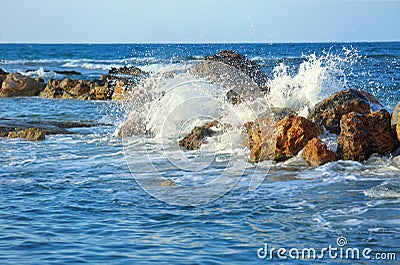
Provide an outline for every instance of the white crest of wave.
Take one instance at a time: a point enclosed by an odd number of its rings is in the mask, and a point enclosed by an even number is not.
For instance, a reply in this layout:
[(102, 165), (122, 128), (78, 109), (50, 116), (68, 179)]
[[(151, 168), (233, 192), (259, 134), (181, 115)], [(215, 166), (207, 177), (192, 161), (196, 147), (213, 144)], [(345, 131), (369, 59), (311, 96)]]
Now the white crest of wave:
[(346, 86), (346, 67), (353, 62), (355, 58), (354, 53), (350, 50), (344, 49), (344, 56), (335, 55), (330, 53), (326, 53), (318, 58), (315, 53), (308, 56), (303, 56), (305, 61), (301, 63), (296, 71), (295, 67), (290, 67), (282, 63), (275, 67), (273, 71), (273, 76), (268, 83), (271, 90), (268, 98), (273, 107), (287, 107), (295, 109), (303, 116), (307, 116), (308, 112), (313, 106), (324, 98), (338, 91), (343, 90)]

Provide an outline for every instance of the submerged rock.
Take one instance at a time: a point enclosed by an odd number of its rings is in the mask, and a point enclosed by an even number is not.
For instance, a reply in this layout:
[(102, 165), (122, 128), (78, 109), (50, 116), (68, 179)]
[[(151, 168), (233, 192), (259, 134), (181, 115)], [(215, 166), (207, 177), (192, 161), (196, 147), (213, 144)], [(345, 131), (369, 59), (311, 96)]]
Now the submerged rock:
[(45, 139), (45, 135), (40, 129), (36, 128), (28, 128), (23, 130), (17, 131), (13, 131), (8, 133), (8, 138), (24, 138), (29, 141), (40, 141)]
[(331, 133), (340, 134), (340, 121), (343, 115), (353, 112), (363, 114), (367, 114), (371, 113), (371, 109), (376, 106), (378, 107), (382, 107), (373, 95), (363, 91), (358, 91), (353, 89), (349, 89), (338, 92), (315, 105), (313, 109), (310, 113), (308, 117), (311, 121), (324, 126)]
[(376, 153), (384, 155), (394, 151), (399, 144), (394, 131), (391, 126), (390, 119), (390, 114), (384, 110), (380, 110), (369, 114), (362, 114), (354, 112), (349, 113), (343, 116), (341, 120), (341, 131), (338, 140), (338, 149), (337, 151), (340, 158), (347, 160), (363, 161), (369, 158), (374, 153)]
[(180, 141), (179, 142), (179, 146), (183, 147), (189, 150), (195, 150), (199, 149), (201, 145), (207, 137), (211, 137), (212, 136), (216, 133), (212, 128), (213, 127), (217, 127), (220, 123), (216, 120), (213, 121), (208, 123), (207, 123), (202, 126), (198, 126), (196, 127), (187, 135)]
[(315, 137), (309, 141), (308, 142), (304, 148), (302, 152), (302, 155), (309, 164), (313, 166), (319, 166), (329, 162), (332, 162), (338, 160), (338, 157), (333, 151), (329, 150), (327, 146), (323, 143), (316, 137)]
[(290, 115), (277, 122), (274, 127), (274, 122), (269, 116), (252, 123), (248, 123), (245, 125), (249, 138), (249, 144), (251, 149), (250, 158), (251, 163), (258, 162), (267, 159), (273, 159), (277, 161), (282, 161), (290, 158), (298, 154), (305, 146), (309, 140), (323, 133), (323, 131), (321, 127), (303, 117), (294, 115)]
[(37, 78), (38, 79), (33, 79), (27, 76), (22, 75), (18, 73), (11, 73), (13, 74), (8, 74), (2, 84), (0, 91), (0, 97), (8, 97), (31, 96), (36, 96), (42, 91), (45, 86), (43, 79)]

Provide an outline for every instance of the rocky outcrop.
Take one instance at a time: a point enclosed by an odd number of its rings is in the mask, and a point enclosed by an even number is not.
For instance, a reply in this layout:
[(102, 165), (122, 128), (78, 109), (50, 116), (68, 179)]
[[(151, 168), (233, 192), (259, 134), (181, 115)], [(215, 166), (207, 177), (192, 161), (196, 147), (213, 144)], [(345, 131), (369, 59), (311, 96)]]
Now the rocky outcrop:
[(321, 127), (303, 117), (294, 115), (290, 115), (277, 122), (274, 127), (274, 121), (269, 117), (259, 119), (253, 123), (248, 123), (245, 125), (249, 138), (248, 142), (251, 149), (250, 156), (250, 161), (254, 163), (267, 159), (273, 159), (277, 161), (282, 161), (290, 158), (298, 154), (305, 146), (309, 140), (323, 133), (323, 131)]
[(188, 150), (195, 150), (199, 149), (201, 145), (205, 140), (208, 136), (209, 137), (213, 136), (216, 132), (211, 128), (219, 126), (219, 122), (216, 120), (213, 121), (205, 124), (205, 125), (196, 127), (187, 135), (180, 141), (179, 142), (179, 146), (186, 148)]
[(268, 77), (263, 71), (261, 66), (240, 54), (237, 53), (231, 50), (224, 50), (214, 55), (206, 57), (204, 61), (211, 61), (220, 62), (232, 66), (238, 70), (242, 72), (251, 78), (257, 85), (261, 90), (267, 91), (268, 89), (267, 85), (268, 81)]
[(267, 83), (268, 83), (268, 79), (266, 75), (262, 70), (261, 66), (237, 53), (229, 50), (224, 50), (215, 55), (207, 57), (203, 60), (197, 63), (190, 68), (189, 72), (196, 77), (203, 78), (211, 82), (211, 83), (220, 85), (231, 90), (227, 94), (227, 100), (233, 104), (237, 104), (244, 100), (251, 100), (255, 98), (263, 97), (268, 90)]
[(112, 75), (126, 75), (137, 76), (141, 76), (148, 75), (148, 73), (144, 71), (139, 68), (132, 66), (133, 67), (122, 66), (124, 67), (116, 68), (111, 68), (108, 73)]
[(40, 141), (45, 139), (45, 135), (40, 129), (36, 128), (28, 128), (23, 130), (17, 131), (13, 131), (8, 133), (8, 137), (9, 139), (16, 138), (23, 138), (29, 141)]
[(45, 86), (43, 79), (37, 78), (38, 79), (33, 79), (27, 76), (22, 75), (18, 73), (11, 73), (13, 74), (8, 74), (2, 84), (0, 91), (0, 97), (8, 97), (31, 96), (36, 96), (42, 91)]
[(333, 151), (329, 150), (327, 146), (320, 140), (316, 137), (315, 137), (309, 141), (308, 142), (304, 148), (302, 152), (302, 155), (309, 164), (313, 166), (319, 166), (329, 162), (332, 162), (338, 160), (338, 157)]
[(362, 161), (367, 159), (374, 153), (385, 155), (395, 150), (395, 149), (399, 144), (394, 131), (391, 126), (390, 119), (390, 114), (384, 110), (380, 110), (369, 114), (363, 114), (352, 112), (344, 115), (341, 119), (340, 126), (341, 124), (341, 131), (338, 140), (338, 148), (337, 153), (341, 159), (349, 160)]
[(367, 114), (371, 113), (371, 107), (378, 106), (380, 105), (374, 96), (368, 93), (363, 91), (358, 91), (353, 89), (349, 89), (338, 92), (331, 96), (318, 103), (309, 114), (308, 118), (312, 121), (325, 127), (331, 133), (340, 134), (340, 121), (343, 115), (353, 112), (363, 114)]
[(85, 81), (87, 80), (72, 80), (68, 78), (64, 78), (66, 79), (58, 80), (50, 79), (47, 84), (45, 88), (40, 94), (41, 97), (49, 98), (72, 99), (76, 99), (91, 100), (89, 99), (104, 100), (111, 99), (112, 95), (112, 89), (107, 87), (105, 83), (99, 80)]
[(3, 82), (6, 78), (8, 74), (7, 72), (0, 68), (0, 89), (1, 87)]

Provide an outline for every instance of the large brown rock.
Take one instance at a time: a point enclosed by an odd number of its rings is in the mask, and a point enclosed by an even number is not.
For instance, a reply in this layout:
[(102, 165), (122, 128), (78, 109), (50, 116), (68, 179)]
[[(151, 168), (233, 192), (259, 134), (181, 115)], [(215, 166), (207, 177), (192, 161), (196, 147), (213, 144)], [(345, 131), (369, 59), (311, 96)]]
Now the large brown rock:
[(340, 121), (343, 115), (353, 112), (363, 114), (367, 114), (371, 113), (371, 106), (379, 106), (380, 104), (373, 95), (363, 91), (358, 91), (353, 89), (349, 89), (338, 92), (315, 105), (313, 109), (310, 113), (308, 117), (311, 121), (324, 126), (331, 133), (340, 134)]
[(38, 78), (36, 80), (18, 73), (11, 73), (13, 74), (8, 74), (2, 84), (0, 91), (0, 97), (9, 97), (30, 96), (37, 96), (43, 89), (45, 85), (43, 80)]
[(211, 129), (213, 126), (219, 126), (219, 121), (215, 120), (202, 126), (197, 126), (187, 135), (180, 141), (179, 142), (179, 146), (183, 147), (189, 150), (195, 150), (199, 149), (204, 140), (208, 137), (212, 137), (215, 133), (216, 132)]
[(298, 154), (300, 150), (302, 150), (309, 140), (323, 133), (323, 131), (321, 127), (306, 119), (306, 118), (294, 115), (289, 115), (284, 118), (275, 124), (272, 118), (268, 117), (256, 120), (255, 122), (245, 124), (249, 138), (248, 143), (251, 150), (249, 160), (253, 163), (268, 159), (273, 159), (277, 161), (282, 161), (290, 158)]
[(341, 132), (338, 139), (338, 148), (337, 152), (340, 158), (347, 160), (363, 161), (369, 158), (374, 153), (383, 154), (387, 154), (395, 150), (398, 145), (399, 144), (395, 133), (391, 126), (390, 119), (390, 114), (384, 110), (380, 110), (370, 114), (361, 114), (354, 112), (344, 115), (341, 120)]
[(308, 142), (304, 148), (302, 152), (302, 155), (309, 164), (313, 166), (319, 166), (329, 162), (332, 162), (338, 160), (338, 156), (316, 137), (315, 137), (309, 141)]

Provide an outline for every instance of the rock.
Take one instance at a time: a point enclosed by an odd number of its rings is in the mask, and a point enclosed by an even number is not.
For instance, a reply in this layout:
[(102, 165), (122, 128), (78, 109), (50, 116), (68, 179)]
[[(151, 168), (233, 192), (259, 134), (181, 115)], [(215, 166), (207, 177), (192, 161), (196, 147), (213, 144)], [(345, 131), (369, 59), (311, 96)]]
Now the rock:
[(82, 75), (82, 73), (75, 71), (71, 70), (73, 71), (64, 71), (54, 70), (54, 74), (55, 73), (63, 75), (69, 75), (67, 76), (72, 75)]
[(1, 87), (3, 82), (6, 78), (8, 74), (8, 73), (4, 71), (4, 70), (0, 68), (0, 89)]
[(369, 114), (363, 114), (352, 112), (344, 115), (341, 120), (341, 132), (338, 139), (338, 148), (337, 152), (340, 158), (347, 160), (363, 161), (369, 158), (374, 153), (376, 153), (384, 155), (394, 151), (399, 144), (396, 136), (391, 126), (390, 119), (390, 114), (385, 110), (380, 110)]
[(16, 131), (9, 132), (8, 137), (9, 138), (24, 138), (29, 141), (40, 141), (45, 139), (45, 135), (40, 129), (36, 128), (27, 128), (27, 129)]
[(247, 131), (248, 135), (248, 141), (244, 144), (250, 146), (250, 156), (249, 158), (250, 162), (255, 163), (265, 160), (270, 160), (274, 159), (276, 146), (275, 126), (276, 124), (273, 118), (267, 117), (257, 119), (255, 122), (248, 122), (244, 125)]
[(398, 120), (396, 127), (397, 137), (400, 142), (400, 117), (399, 115)]
[(248, 143), (251, 149), (249, 160), (253, 163), (268, 159), (273, 159), (277, 161), (282, 161), (290, 158), (298, 154), (305, 146), (309, 140), (323, 133), (323, 131), (321, 127), (306, 119), (306, 118), (294, 115), (289, 115), (284, 118), (275, 124), (271, 117), (267, 117), (260, 119), (253, 123), (248, 123), (245, 125), (249, 138)]
[(224, 50), (214, 55), (206, 57), (205, 60), (208, 61), (222, 62), (223, 63), (232, 66), (237, 69), (244, 73), (252, 79), (257, 85), (262, 90), (268, 90), (267, 84), (268, 82), (268, 77), (263, 71), (261, 66), (240, 54), (237, 53), (231, 50)]
[(317, 137), (323, 133), (323, 129), (318, 125), (303, 117), (298, 116), (294, 115), (291, 115), (286, 117), (280, 121), (276, 124), (276, 144), (275, 155), (274, 159), (278, 161), (285, 160), (292, 157), (296, 155), (304, 148), (308, 141), (315, 137)]
[(400, 102), (398, 102), (393, 111), (391, 118), (391, 125), (393, 129), (396, 129), (397, 124), (398, 124), (400, 109)]
[(205, 138), (210, 137), (215, 134), (215, 131), (214, 131), (210, 128), (214, 126), (217, 127), (220, 123), (216, 120), (213, 121), (205, 124), (206, 125), (196, 127), (187, 135), (180, 141), (179, 142), (179, 146), (184, 147), (189, 150), (194, 150), (199, 149)]
[(74, 128), (86, 128), (100, 125), (97, 123), (93, 123), (74, 121), (54, 121), (42, 120), (22, 119), (15, 119), (13, 120), (4, 118), (0, 118), (0, 137), (5, 137), (9, 136), (10, 132), (16, 132), (28, 129), (29, 128), (36, 128), (43, 132), (45, 135), (58, 134), (73, 134), (73, 132), (67, 129)]
[(0, 92), (0, 97), (8, 97), (29, 96), (36, 96), (44, 89), (45, 85), (42, 79), (35, 80), (27, 76), (22, 75), (18, 73), (13, 73), (7, 75), (5, 80), (2, 82), (2, 86)]
[(123, 66), (125, 67), (115, 68), (111, 68), (108, 73), (111, 74), (118, 74), (136, 76), (140, 76), (147, 75), (148, 73), (138, 68), (133, 66), (131, 67)]
[(308, 142), (304, 148), (302, 152), (302, 155), (309, 164), (313, 166), (319, 166), (329, 162), (332, 162), (338, 160), (338, 157), (333, 151), (329, 150), (327, 146), (323, 143), (316, 137), (315, 137), (309, 141)]
[(315, 105), (315, 106), (307, 118), (316, 123), (324, 126), (331, 133), (340, 134), (340, 121), (343, 115), (347, 114), (351, 112), (356, 112), (362, 114), (367, 114), (371, 113), (371, 108), (374, 106), (380, 105), (374, 96), (368, 93), (363, 91), (358, 91), (353, 89), (349, 89), (338, 92)]
[(239, 54), (232, 51), (222, 51), (214, 56), (210, 56), (192, 66), (189, 71), (192, 75), (200, 78), (204, 78), (214, 84), (217, 84), (229, 89), (227, 96), (228, 101), (234, 104), (238, 104), (244, 100), (252, 101), (256, 98), (264, 97), (268, 89), (267, 85), (268, 79), (266, 75), (262, 70), (261, 66)]

